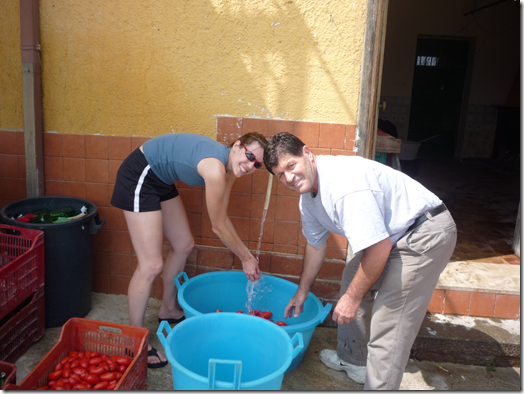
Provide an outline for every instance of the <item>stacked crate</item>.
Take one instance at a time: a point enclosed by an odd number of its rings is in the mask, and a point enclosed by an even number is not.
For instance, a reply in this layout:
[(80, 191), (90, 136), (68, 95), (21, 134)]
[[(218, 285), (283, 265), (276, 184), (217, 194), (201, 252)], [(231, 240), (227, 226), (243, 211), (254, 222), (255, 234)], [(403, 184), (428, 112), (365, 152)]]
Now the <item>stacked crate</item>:
[(0, 361), (14, 363), (30, 346), (44, 335), (45, 323), (44, 280), (45, 276), (44, 255), (44, 235), (43, 231), (22, 228), (0, 224)]

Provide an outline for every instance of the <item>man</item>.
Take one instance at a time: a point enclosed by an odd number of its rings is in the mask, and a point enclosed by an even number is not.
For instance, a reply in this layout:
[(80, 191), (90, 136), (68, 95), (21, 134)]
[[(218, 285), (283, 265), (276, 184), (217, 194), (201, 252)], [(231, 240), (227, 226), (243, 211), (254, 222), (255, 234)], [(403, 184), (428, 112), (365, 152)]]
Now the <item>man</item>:
[(316, 156), (300, 139), (286, 132), (281, 132), (272, 137), (264, 153), (265, 167), (287, 187), (300, 193), (300, 209), (304, 236), (307, 241), (298, 290), (285, 308), (285, 317), (298, 316), (324, 261), (330, 232), (346, 236), (355, 256), (346, 266), (342, 274), (340, 298), (333, 312), (333, 320), (338, 323), (338, 351), (324, 349), (320, 354), (321, 361), (330, 368), (346, 372), (350, 378), (364, 385), (364, 389), (399, 389), (410, 350), (424, 317), (440, 274), (447, 264), (456, 244), (456, 226), (448, 210), (439, 198), (420, 184), (401, 172), (374, 161), (354, 156)]

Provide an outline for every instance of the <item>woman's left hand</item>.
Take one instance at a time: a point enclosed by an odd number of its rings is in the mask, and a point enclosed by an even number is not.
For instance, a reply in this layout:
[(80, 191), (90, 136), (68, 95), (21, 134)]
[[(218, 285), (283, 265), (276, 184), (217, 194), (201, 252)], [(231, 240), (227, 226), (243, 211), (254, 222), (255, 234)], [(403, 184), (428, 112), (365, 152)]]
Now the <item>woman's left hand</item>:
[(245, 261), (242, 262), (243, 270), (245, 274), (248, 279), (254, 281), (259, 279), (260, 277), (260, 270), (257, 262), (255, 258), (251, 255), (249, 259)]

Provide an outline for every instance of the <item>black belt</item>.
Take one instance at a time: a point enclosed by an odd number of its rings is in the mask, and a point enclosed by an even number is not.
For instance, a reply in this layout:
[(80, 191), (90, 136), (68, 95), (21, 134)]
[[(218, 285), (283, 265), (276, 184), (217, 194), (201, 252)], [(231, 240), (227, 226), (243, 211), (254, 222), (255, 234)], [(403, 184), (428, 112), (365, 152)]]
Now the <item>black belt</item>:
[(427, 213), (431, 214), (432, 218), (433, 217), (447, 210), (447, 208), (444, 203), (441, 205), (436, 207), (428, 211), (424, 214), (418, 217), (412, 225), (408, 228), (406, 232), (410, 231), (417, 227), (423, 223), (427, 220), (428, 220)]

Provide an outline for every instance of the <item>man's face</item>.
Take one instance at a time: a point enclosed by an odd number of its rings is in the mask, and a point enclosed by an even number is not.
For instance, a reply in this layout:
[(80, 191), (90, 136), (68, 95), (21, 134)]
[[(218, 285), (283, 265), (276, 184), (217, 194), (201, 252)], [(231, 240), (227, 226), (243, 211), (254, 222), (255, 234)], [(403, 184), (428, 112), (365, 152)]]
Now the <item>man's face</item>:
[(316, 194), (318, 190), (318, 176), (314, 156), (307, 146), (303, 146), (304, 156), (296, 156), (289, 154), (285, 154), (280, 157), (278, 165), (271, 169), (279, 181), (283, 183), (287, 187), (292, 190), (296, 191), (301, 194), (312, 192)]

